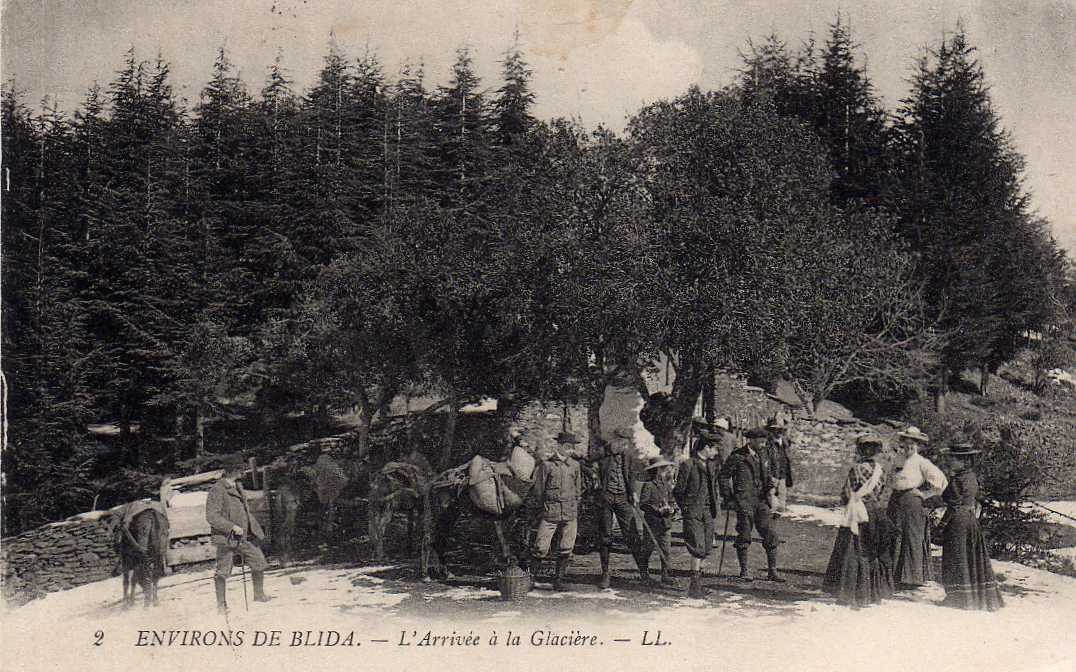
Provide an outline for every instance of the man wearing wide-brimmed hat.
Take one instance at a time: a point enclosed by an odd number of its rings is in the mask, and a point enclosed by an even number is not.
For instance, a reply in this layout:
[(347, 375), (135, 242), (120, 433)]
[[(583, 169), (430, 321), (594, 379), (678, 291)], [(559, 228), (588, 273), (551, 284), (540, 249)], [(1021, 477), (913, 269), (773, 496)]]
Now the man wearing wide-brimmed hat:
[(559, 530), (559, 542), (556, 552), (556, 570), (553, 587), (556, 591), (570, 590), (565, 583), (565, 577), (576, 539), (579, 502), (583, 487), (581, 471), (578, 462), (570, 455), (580, 440), (571, 432), (561, 432), (556, 438), (556, 445), (539, 464), (535, 472), (534, 496), (538, 519), (533, 558), (540, 561), (549, 557), (553, 538)]
[(655, 457), (645, 469), (654, 475), (643, 484), (639, 499), (639, 507), (643, 513), (644, 529), (641, 533), (641, 547), (639, 559), (643, 566), (648, 568), (650, 557), (655, 549), (659, 552), (661, 564), (660, 584), (675, 587), (677, 582), (671, 575), (671, 529), (675, 506), (673, 492), (676, 464), (662, 457)]
[(610, 557), (613, 537), (612, 532), (614, 517), (617, 522), (625, 542), (636, 561), (642, 583), (647, 586), (651, 583), (647, 565), (640, 556), (641, 550), (640, 529), (636, 520), (638, 496), (636, 483), (646, 481), (652, 476), (652, 472), (645, 472), (645, 464), (638, 456), (634, 443), (634, 432), (629, 426), (615, 429), (611, 441), (598, 440), (592, 460), (597, 466), (599, 487), (598, 502), (599, 551), (602, 571), (599, 588), (609, 588), (611, 580)]
[(207, 494), (205, 515), (212, 532), (212, 541), (216, 548), (216, 569), (214, 580), (218, 612), (227, 613), (226, 592), (226, 581), (233, 569), (234, 555), (238, 553), (251, 571), (254, 596), (256, 602), (266, 602), (271, 599), (263, 590), (264, 572), (268, 564), (260, 548), (253, 543), (252, 539), (264, 540), (265, 534), (257, 519), (251, 514), (244, 491), (240, 481), (245, 465), (241, 456), (231, 455), (222, 459), (222, 476), (216, 481)]
[(904, 458), (903, 464), (895, 471), (892, 483), (893, 492), (890, 498), (887, 513), (897, 530), (892, 552), (895, 584), (899, 588), (915, 588), (926, 584), (932, 577), (927, 513), (923, 503), (925, 499), (938, 496), (945, 490), (948, 480), (942, 471), (929, 460), (919, 454), (920, 447), (928, 444), (931, 438), (913, 425), (897, 434), (899, 446)]

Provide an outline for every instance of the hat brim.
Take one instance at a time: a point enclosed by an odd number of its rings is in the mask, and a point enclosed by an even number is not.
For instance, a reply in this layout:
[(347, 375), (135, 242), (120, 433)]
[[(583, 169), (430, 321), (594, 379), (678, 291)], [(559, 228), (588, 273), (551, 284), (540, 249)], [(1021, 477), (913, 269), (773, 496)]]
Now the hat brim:
[(670, 466), (675, 466), (675, 463), (666, 460), (666, 461), (657, 462), (649, 465), (644, 468), (644, 471), (647, 471)]
[(944, 453), (948, 455), (956, 457), (972, 456), (981, 454), (983, 451), (980, 449), (959, 449), (957, 450), (949, 450)]
[(925, 444), (930, 442), (930, 436), (923, 434), (912, 434), (901, 432), (896, 435), (900, 438), (905, 439)]

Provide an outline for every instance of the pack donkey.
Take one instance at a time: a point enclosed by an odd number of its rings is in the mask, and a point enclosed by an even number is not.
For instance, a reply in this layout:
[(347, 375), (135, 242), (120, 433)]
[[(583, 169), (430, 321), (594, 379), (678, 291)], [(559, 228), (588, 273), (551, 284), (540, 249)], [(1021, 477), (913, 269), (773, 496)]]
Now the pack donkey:
[(157, 592), (159, 578), (164, 574), (170, 529), (167, 517), (155, 508), (146, 508), (127, 520), (122, 520), (118, 544), (123, 582), (123, 603), (126, 608), (134, 605), (135, 586), (142, 586), (145, 607), (159, 604)]

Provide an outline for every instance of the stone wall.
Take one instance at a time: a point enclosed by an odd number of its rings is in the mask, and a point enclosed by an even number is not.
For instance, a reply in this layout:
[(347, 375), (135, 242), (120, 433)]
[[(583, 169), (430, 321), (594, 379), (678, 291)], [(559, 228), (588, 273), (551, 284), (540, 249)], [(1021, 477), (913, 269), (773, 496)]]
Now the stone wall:
[[(546, 445), (555, 445), (557, 435), (561, 432), (564, 424), (564, 408), (558, 404), (542, 404), (533, 402), (526, 405), (520, 412), (512, 427), (520, 431), (522, 440), (533, 449)], [(579, 447), (585, 450), (589, 437), (586, 409), (579, 405), (571, 405), (567, 409), (568, 428), (580, 441)]]
[(94, 512), (94, 514), (58, 523), (49, 524), (4, 540), (0, 552), (0, 560), (3, 566), (3, 594), (5, 599), (16, 604), (33, 599), (43, 593), (67, 589), (109, 577), (118, 557), (112, 546), (110, 512)]
[(888, 425), (873, 426), (857, 420), (839, 421), (827, 421), (807, 418), (797, 413), (788, 432), (790, 443), (790, 458), (793, 464), (794, 487), (790, 494), (791, 499), (810, 503), (831, 504), (838, 502), (843, 484), (849, 469), (855, 461), (855, 443), (858, 437), (866, 433), (875, 433), (885, 439), (886, 446), (881, 455), (881, 462), (887, 473), (891, 473), (896, 454), (895, 428)]
[(871, 425), (857, 419), (837, 404), (827, 403), (814, 418), (808, 417), (804, 411), (792, 404), (788, 404), (758, 388), (747, 385), (742, 377), (721, 375), (716, 388), (718, 416), (731, 418), (734, 425), (745, 427), (763, 425), (768, 418), (780, 413), (790, 420), (788, 434), (793, 472), (794, 487), (789, 494), (790, 500), (821, 504), (833, 504), (839, 501), (840, 493), (849, 468), (854, 463), (856, 438), (868, 432), (877, 434), (886, 440), (886, 448), (882, 455), (882, 463), (890, 474), (895, 455), (895, 425)]

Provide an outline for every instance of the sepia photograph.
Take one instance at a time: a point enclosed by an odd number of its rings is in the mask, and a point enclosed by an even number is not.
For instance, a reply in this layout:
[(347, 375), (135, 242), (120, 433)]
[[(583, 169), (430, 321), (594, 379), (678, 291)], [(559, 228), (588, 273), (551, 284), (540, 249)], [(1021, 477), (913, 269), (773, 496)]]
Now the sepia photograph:
[(0, 0), (0, 670), (486, 671), (491, 670), (782, 672), (1076, 672), (1076, 0)]

